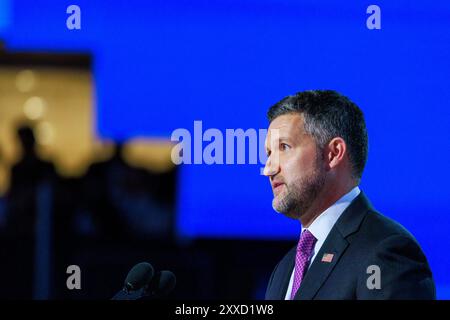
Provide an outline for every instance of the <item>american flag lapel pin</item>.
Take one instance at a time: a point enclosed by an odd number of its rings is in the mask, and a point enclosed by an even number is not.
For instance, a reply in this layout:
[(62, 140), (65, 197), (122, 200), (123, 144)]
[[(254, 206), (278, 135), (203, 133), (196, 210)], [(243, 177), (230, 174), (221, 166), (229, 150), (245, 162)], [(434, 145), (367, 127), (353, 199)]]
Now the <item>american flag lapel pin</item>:
[(334, 257), (334, 254), (326, 253), (325, 253), (322, 258), (321, 261), (322, 262), (331, 263)]

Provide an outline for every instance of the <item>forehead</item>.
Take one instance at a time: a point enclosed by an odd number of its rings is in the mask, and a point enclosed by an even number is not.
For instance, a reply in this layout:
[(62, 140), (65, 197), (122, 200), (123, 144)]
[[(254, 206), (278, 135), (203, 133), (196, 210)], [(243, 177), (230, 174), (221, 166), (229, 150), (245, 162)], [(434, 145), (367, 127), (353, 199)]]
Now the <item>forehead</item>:
[(304, 134), (303, 117), (301, 114), (295, 113), (288, 114), (282, 115), (276, 118), (270, 123), (268, 133), (268, 137), (271, 136), (271, 130), (278, 130), (279, 136), (289, 138), (300, 138), (300, 136)]

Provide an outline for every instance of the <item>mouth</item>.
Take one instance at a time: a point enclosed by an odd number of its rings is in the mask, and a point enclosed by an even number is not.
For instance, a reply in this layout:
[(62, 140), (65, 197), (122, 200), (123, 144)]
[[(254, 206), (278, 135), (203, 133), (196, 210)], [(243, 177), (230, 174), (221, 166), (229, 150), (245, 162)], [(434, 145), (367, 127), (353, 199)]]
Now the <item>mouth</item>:
[(285, 184), (280, 182), (276, 182), (272, 184), (272, 187), (274, 195), (278, 195), (284, 185)]

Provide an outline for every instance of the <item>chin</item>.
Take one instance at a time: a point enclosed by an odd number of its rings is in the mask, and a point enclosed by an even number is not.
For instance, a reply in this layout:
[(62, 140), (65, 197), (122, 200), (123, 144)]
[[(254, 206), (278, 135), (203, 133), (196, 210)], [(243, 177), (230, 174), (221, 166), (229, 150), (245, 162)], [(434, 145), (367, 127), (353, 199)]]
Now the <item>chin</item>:
[(284, 210), (279, 207), (279, 201), (275, 199), (274, 198), (272, 205), (273, 209), (278, 213), (282, 214), (287, 217), (290, 218), (297, 220), (301, 217), (301, 214), (296, 210)]
[(280, 196), (275, 196), (272, 202), (272, 206), (275, 211), (279, 213), (283, 213), (284, 212), (280, 211), (280, 201), (278, 197)]

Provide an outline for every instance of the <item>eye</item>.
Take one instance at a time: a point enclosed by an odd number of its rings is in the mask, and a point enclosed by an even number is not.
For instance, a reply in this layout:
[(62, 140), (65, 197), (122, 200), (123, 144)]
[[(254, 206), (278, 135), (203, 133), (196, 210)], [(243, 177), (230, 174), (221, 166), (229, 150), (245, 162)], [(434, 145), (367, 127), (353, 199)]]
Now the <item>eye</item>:
[(280, 150), (282, 150), (282, 151), (290, 149), (290, 146), (284, 143), (281, 143), (280, 146)]

